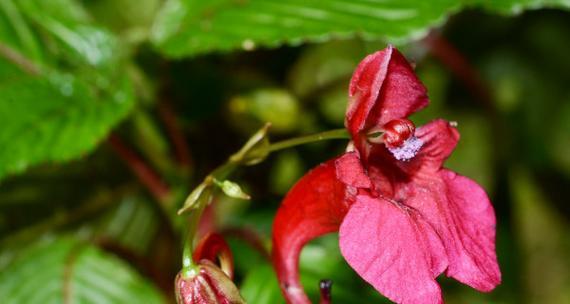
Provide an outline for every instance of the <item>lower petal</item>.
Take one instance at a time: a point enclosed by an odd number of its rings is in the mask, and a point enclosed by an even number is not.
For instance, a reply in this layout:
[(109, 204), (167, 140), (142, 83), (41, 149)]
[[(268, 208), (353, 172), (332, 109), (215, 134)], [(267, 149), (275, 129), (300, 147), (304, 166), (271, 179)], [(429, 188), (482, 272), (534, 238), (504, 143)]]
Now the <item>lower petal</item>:
[(299, 274), (298, 267), (299, 257), (302, 247), (310, 240), (327, 233), (337, 231), (342, 220), (347, 211), (345, 199), (346, 186), (336, 178), (335, 159), (317, 167), (304, 176), (289, 192), (277, 212), (273, 226), (273, 247), (272, 258), (284, 295), (289, 303), (310, 303), (299, 282)]
[(443, 211), (453, 225), (450, 238), (444, 241), (449, 252), (450, 264), (446, 274), (481, 291), (490, 291), (500, 283), (501, 276), (495, 251), (495, 217), (493, 208), (484, 190), (475, 182), (465, 177), (448, 170), (441, 170), (441, 175), (447, 187), (448, 210)]
[(438, 303), (443, 303), (440, 287), (434, 279), (446, 266), (446, 256), (441, 242), (430, 226), (413, 210), (397, 203), (380, 198), (374, 198), (364, 195), (359, 195), (347, 214), (340, 228), (340, 250), (347, 261), (356, 272), (380, 292), (391, 300), (398, 303), (423, 303), (427, 304)]

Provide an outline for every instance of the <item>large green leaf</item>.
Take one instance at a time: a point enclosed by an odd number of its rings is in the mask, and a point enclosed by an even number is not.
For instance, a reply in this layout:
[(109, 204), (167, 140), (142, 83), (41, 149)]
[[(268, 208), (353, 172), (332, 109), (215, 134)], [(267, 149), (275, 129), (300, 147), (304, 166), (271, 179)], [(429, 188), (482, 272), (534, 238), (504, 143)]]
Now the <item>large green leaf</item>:
[(3, 1), (0, 5), (0, 121), (2, 125), (0, 131), (0, 179), (8, 174), (22, 171), (29, 166), (45, 162), (64, 161), (80, 156), (92, 149), (105, 137), (109, 130), (128, 114), (133, 105), (133, 93), (131, 84), (125, 73), (125, 52), (121, 52), (121, 44), (112, 34), (89, 23), (87, 15), (75, 1), (69, 0), (44, 1), (38, 0), (22, 0), (18, 1)]
[(164, 303), (163, 299), (157, 290), (124, 262), (92, 246), (80, 242), (71, 238), (64, 237), (34, 245), (23, 251), (21, 255), (0, 272), (0, 298), (3, 303), (139, 303)]
[(461, 1), (447, 0), (422, 1), (414, 0), (384, 0), (380, 1), (362, 0), (217, 0), (213, 1), (191, 0), (168, 0), (157, 18), (152, 35), (153, 42), (166, 54), (173, 57), (193, 55), (215, 51), (225, 51), (240, 48), (248, 50), (260, 45), (272, 47), (284, 44), (296, 45), (306, 41), (325, 41), (334, 38), (344, 38), (359, 36), (369, 39), (385, 38), (391, 41), (399, 41), (423, 36), (430, 27), (440, 24), (451, 14), (466, 6), (479, 7), (506, 13), (515, 13), (527, 8), (537, 8), (545, 6), (568, 7), (568, 2), (563, 0), (504, 0), (500, 1), (466, 0)]

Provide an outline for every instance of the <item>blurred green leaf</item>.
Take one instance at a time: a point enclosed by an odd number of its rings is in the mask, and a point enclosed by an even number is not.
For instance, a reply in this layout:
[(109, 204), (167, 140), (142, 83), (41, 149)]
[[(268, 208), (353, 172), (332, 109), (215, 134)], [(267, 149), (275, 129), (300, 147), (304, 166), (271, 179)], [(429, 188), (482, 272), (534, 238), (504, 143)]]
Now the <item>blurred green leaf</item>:
[(260, 124), (267, 123), (271, 123), (271, 132), (291, 132), (297, 128), (298, 115), (300, 115), (299, 102), (293, 95), (286, 90), (275, 88), (261, 88), (246, 94), (237, 96), (232, 98), (228, 105), (232, 121), (235, 126), (249, 133), (258, 128)]
[(522, 251), (521, 255), (524, 260), (523, 276), (525, 299), (530, 303), (570, 303), (570, 272), (570, 262), (567, 258), (570, 254), (570, 240), (567, 234), (570, 228), (568, 221), (552, 208), (552, 204), (543, 193), (528, 171), (521, 169), (510, 171), (510, 182), (514, 198), (513, 215), (515, 222), (517, 235)]
[(0, 117), (2, 124), (0, 131), (0, 179), (8, 174), (21, 172), (28, 167), (39, 163), (71, 160), (91, 150), (105, 137), (109, 130), (128, 114), (134, 104), (132, 85), (125, 74), (126, 62), (125, 54), (118, 40), (108, 32), (91, 24), (88, 15), (76, 1), (68, 0), (45, 1), (35, 0), (23, 0), (18, 2), (4, 1), (0, 8), (0, 24), (5, 26), (0, 32)]
[(451, 0), (425, 1), (410, 0), (402, 1), (391, 0), (374, 2), (362, 0), (354, 1), (337, 0), (331, 1), (269, 0), (234, 1), (230, 0), (203, 1), (197, 0), (168, 0), (159, 14), (153, 30), (152, 37), (153, 43), (169, 56), (176, 57), (206, 53), (214, 51), (226, 51), (241, 48), (250, 51), (258, 46), (273, 47), (283, 44), (296, 45), (308, 41), (325, 41), (335, 38), (349, 38), (357, 35), (369, 39), (385, 38), (391, 41), (419, 38), (424, 35), (430, 27), (440, 24), (450, 14), (465, 6), (483, 5), (486, 9), (515, 13), (529, 7), (555, 6), (568, 7), (567, 0), (548, 0), (540, 1), (532, 0), (516, 1), (512, 0), (494, 1), (473, 0), (455, 1)]
[(570, 176), (570, 101), (570, 95), (567, 100), (553, 116), (555, 126), (553, 130), (550, 142), (546, 143), (550, 153), (557, 167), (568, 176)]
[(344, 103), (346, 108), (346, 93), (348, 90), (348, 82), (355, 68), (363, 57), (367, 55), (364, 42), (357, 40), (351, 40), (347, 41), (333, 41), (325, 43), (312, 45), (303, 52), (301, 56), (293, 66), (288, 76), (293, 92), (299, 96), (304, 97), (308, 95), (333, 84), (342, 84), (345, 92), (345, 98)]
[(304, 166), (301, 158), (296, 151), (284, 151), (277, 156), (270, 173), (270, 187), (273, 192), (277, 194), (284, 195), (304, 173)]
[(38, 243), (24, 250), (16, 259), (0, 272), (0, 297), (4, 303), (164, 303), (164, 299), (154, 287), (125, 263), (95, 247), (80, 242), (69, 237), (62, 237), (50, 241)]
[(446, 162), (445, 166), (476, 181), (488, 192), (492, 192), (494, 184), (493, 158), (492, 139), (492, 129), (489, 120), (484, 116), (472, 111), (470, 112), (457, 112), (446, 115), (447, 119), (458, 122), (457, 128), (461, 136), (456, 148)]
[(240, 289), (240, 292), (245, 300), (249, 303), (262, 304), (276, 304), (285, 303), (274, 271), (270, 264), (266, 263), (259, 264), (248, 272), (247, 276), (245, 277)]
[(122, 200), (118, 206), (109, 212), (102, 223), (100, 235), (106, 238), (110, 238), (125, 247), (139, 254), (145, 254), (151, 245), (158, 231), (160, 222), (159, 216), (152, 207), (148, 201), (140, 197), (128, 196)]

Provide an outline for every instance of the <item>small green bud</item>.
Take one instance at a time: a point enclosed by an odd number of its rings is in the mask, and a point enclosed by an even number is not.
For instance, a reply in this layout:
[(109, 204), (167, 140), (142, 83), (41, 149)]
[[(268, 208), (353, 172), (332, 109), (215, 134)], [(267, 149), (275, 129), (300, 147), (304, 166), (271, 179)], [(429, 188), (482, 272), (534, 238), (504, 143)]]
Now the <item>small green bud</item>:
[(228, 196), (234, 198), (249, 200), (251, 198), (248, 194), (244, 192), (238, 184), (229, 180), (220, 181), (215, 179), (214, 178), (214, 183)]

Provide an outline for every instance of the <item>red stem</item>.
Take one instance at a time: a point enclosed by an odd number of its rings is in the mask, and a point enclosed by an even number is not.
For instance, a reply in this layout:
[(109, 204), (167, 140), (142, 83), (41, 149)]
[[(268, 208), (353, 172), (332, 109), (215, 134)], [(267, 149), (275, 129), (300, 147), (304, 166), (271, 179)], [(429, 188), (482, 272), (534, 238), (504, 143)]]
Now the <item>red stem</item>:
[(319, 304), (331, 304), (332, 302), (332, 281), (330, 280), (321, 280), (319, 283), (320, 294), (321, 294), (320, 300)]
[(159, 115), (164, 124), (169, 137), (174, 147), (174, 151), (176, 159), (181, 166), (186, 169), (190, 168), (191, 162), (190, 154), (190, 150), (186, 142), (186, 140), (180, 126), (178, 119), (175, 114), (174, 110), (171, 103), (165, 98), (163, 98), (158, 107)]
[(120, 137), (115, 134), (111, 134), (108, 139), (108, 141), (113, 150), (127, 165), (143, 185), (147, 188), (154, 198), (163, 203), (167, 201), (170, 194), (170, 189), (161, 179), (159, 175), (150, 167), (146, 164), (144, 160), (127, 146)]
[(429, 48), (431, 54), (440, 60), (472, 93), (475, 97), (481, 101), (488, 110), (493, 110), (491, 95), (487, 86), (476, 69), (471, 65), (465, 56), (439, 33), (433, 32), (425, 38), (424, 42)]

